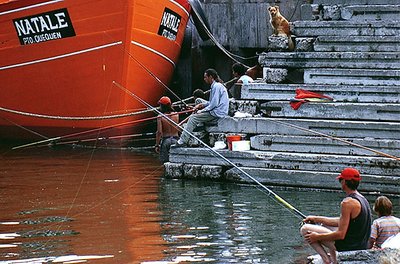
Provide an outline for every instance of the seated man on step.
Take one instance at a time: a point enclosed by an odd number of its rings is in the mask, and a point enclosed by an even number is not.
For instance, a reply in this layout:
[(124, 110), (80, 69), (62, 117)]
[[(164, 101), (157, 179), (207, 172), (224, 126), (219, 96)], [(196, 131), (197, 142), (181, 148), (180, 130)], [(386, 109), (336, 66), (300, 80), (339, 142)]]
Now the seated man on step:
[(182, 132), (181, 136), (175, 146), (186, 146), (190, 138), (190, 135), (199, 124), (212, 122), (217, 120), (228, 115), (229, 105), (229, 100), (227, 91), (224, 85), (219, 82), (220, 79), (216, 70), (212, 69), (207, 69), (204, 74), (204, 79), (205, 83), (209, 84), (211, 88), (210, 91), (210, 100), (204, 103), (197, 104), (194, 108), (195, 113), (190, 116), (186, 128)]
[[(304, 222), (308, 224), (302, 225), (301, 232), (305, 239), (317, 252), (321, 257), (324, 263), (337, 263), (336, 251), (364, 250), (368, 248), (368, 241), (371, 230), (371, 212), (369, 204), (365, 197), (360, 194), (357, 189), (361, 179), (360, 173), (355, 168), (345, 168), (337, 178), (341, 185), (341, 189), (347, 194), (341, 203), (341, 212), (340, 217), (307, 216)], [(328, 248), (330, 256), (326, 252), (324, 246)]]

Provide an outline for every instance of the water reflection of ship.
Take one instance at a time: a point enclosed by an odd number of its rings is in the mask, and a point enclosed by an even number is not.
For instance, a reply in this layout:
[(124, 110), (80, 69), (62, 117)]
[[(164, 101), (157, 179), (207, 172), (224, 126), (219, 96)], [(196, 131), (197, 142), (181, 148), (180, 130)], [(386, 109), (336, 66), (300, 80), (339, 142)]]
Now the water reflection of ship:
[[(49, 263), (57, 257), (63, 258), (74, 254), (85, 261), (85, 256), (105, 258), (92, 263), (139, 263), (162, 260), (167, 246), (161, 234), (160, 217), (158, 198), (160, 166), (151, 156), (123, 151), (105, 151), (97, 150), (93, 153), (78, 148), (72, 155), (69, 148), (60, 149), (42, 148), (39, 153), (37, 149), (10, 153), (3, 164), (3, 169), (8, 177), (1, 177), (0, 187), (2, 191), (0, 195), (1, 201), (8, 205), (2, 207), (2, 218), (0, 222), (0, 238), (2, 242), (0, 250), (0, 259), (5, 259), (7, 263)], [(3, 240), (7, 233), (7, 241)], [(0, 148), (3, 153), (6, 148)]]
[[(18, 1), (0, 0), (0, 55), (1, 59), (0, 66), (1, 93), (0, 102), (0, 138), (39, 140), (43, 137), (53, 137), (101, 127), (116, 125), (117, 129), (113, 130), (113, 135), (120, 135), (127, 132), (127, 126), (117, 126), (122, 123), (144, 117), (133, 114), (144, 107), (133, 99), (126, 93), (114, 87), (113, 83), (116, 82), (131, 90), (152, 104), (156, 104), (158, 98), (163, 94), (176, 66), (192, 6), (201, 8), (197, 1), (179, 0), (157, 0), (153, 1), (141, 0), (112, 1), (108, 0), (95, 1), (71, 0), (22, 0)], [(128, 132), (136, 132), (130, 126)], [(104, 134), (111, 133), (108, 129)]]

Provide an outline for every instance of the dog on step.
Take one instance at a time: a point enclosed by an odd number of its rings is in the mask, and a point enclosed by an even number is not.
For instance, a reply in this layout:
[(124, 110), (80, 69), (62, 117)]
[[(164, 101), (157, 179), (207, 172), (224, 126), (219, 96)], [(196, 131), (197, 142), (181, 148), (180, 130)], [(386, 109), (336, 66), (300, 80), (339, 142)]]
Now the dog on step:
[(283, 36), (288, 38), (288, 47), (290, 51), (294, 51), (294, 44), (292, 39), (291, 38), (290, 28), (288, 20), (281, 14), (279, 10), (279, 6), (271, 6), (267, 8), (270, 15), (270, 24), (272, 25), (273, 31), (273, 35), (278, 36)]

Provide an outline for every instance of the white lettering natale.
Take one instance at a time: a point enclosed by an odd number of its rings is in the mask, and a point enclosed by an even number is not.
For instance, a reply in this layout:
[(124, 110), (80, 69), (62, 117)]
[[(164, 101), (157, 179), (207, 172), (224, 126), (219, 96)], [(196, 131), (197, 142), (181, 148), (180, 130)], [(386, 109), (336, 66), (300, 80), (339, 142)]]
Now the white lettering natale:
[(55, 19), (51, 19), (50, 15), (38, 16), (20, 20), (14, 21), (14, 23), (18, 33), (18, 36), (24, 36), (32, 34), (43, 33), (47, 32), (47, 31), (59, 29), (68, 27), (68, 23), (65, 19), (67, 15), (63, 12), (54, 14)]

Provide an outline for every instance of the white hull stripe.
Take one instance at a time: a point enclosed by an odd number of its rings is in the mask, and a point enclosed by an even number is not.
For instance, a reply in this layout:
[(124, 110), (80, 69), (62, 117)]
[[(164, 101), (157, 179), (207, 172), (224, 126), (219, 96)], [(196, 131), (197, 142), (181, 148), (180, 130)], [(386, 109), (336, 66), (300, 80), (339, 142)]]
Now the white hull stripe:
[(52, 1), (46, 2), (33, 5), (29, 6), (27, 6), (16, 9), (5, 11), (0, 13), (0, 16), (8, 14), (25, 10), (42, 6), (59, 2), (63, 2), (65, 0), (54, 0)]
[(5, 70), (29, 65), (50, 61), (60, 59), (85, 53), (114, 46), (122, 44), (122, 41), (118, 41), (120, 42), (116, 42), (95, 47), (70, 53), (52, 57), (36, 60), (22, 63), (0, 67), (0, 70)]
[(131, 41), (132, 44), (143, 48), (156, 54), (163, 58), (169, 62), (173, 65), (174, 68), (175, 66), (175, 65), (174, 61), (169, 58), (165, 55), (160, 52), (153, 49), (149, 47), (134, 41)]
[(184, 11), (189, 18), (189, 14), (187, 10), (181, 5), (175, 1), (174, 0), (170, 0), (170, 2), (174, 4)]
[[(0, 13), (0, 16), (3, 15), (12, 13), (17, 12), (24, 10), (25, 10), (42, 6), (59, 2), (63, 2), (65, 0), (55, 0), (47, 2), (46, 2), (33, 5), (29, 6), (23, 7), (16, 9), (5, 11)], [(170, 0), (170, 2), (174, 4), (180, 8), (181, 10), (185, 12), (188, 17), (189, 17), (189, 14), (187, 10), (181, 5), (175, 1), (174, 0)]]

